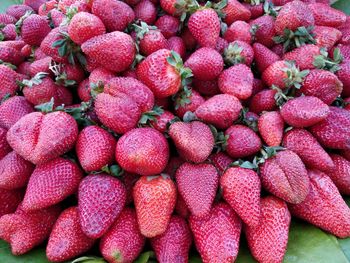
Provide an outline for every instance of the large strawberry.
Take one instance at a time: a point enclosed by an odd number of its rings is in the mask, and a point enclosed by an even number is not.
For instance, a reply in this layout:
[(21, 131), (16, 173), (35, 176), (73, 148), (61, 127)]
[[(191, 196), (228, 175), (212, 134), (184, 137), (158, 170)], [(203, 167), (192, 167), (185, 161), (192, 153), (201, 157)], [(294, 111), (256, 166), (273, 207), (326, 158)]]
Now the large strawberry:
[(310, 178), (310, 187), (309, 192), (305, 200), (299, 204), (290, 204), (289, 208), (292, 214), (292, 215), (307, 221), (316, 226), (341, 238), (350, 237), (350, 209), (344, 201), (337, 188), (329, 177), (325, 174), (316, 170), (310, 170), (308, 174)]
[(196, 164), (184, 163), (177, 169), (176, 174), (176, 180), (179, 192), (185, 201), (192, 215), (200, 217), (205, 215), (209, 213), (216, 195), (217, 190), (219, 181), (219, 175), (217, 171), (213, 165), (209, 164)]
[(272, 147), (275, 146), (279, 146), (281, 143), (283, 135), (284, 123), (283, 119), (281, 115), (278, 111), (273, 111), (269, 112), (265, 112), (259, 117), (258, 122), (258, 129), (261, 136), (267, 145)]
[(350, 193), (350, 162), (340, 155), (336, 154), (331, 154), (331, 157), (334, 164), (334, 168), (326, 172), (327, 175), (331, 178), (333, 182), (337, 187), (340, 193), (345, 195), (349, 195)]
[(45, 17), (35, 14), (33, 14), (25, 18), (21, 27), (21, 36), (23, 41), (32, 46), (40, 46), (40, 45), (44, 38), (48, 35), (51, 30), (48, 21)]
[(98, 238), (105, 234), (114, 221), (119, 215), (125, 206), (126, 198), (126, 190), (124, 185), (121, 181), (106, 174), (101, 174), (97, 175), (91, 175), (83, 179), (79, 186), (78, 199), (78, 204), (79, 218), (82, 230), (89, 238)]
[(152, 128), (138, 128), (130, 131), (122, 136), (117, 143), (115, 156), (117, 161), (122, 168), (129, 172), (141, 175), (155, 175), (161, 173), (166, 167), (169, 157), (169, 146), (167, 141), (163, 135), (158, 131)]
[(12, 95), (10, 96), (14, 95), (17, 90), (17, 85), (16, 81), (17, 81), (19, 76), (17, 74), (14, 70), (4, 65), (0, 65), (0, 82), (2, 83), (2, 87), (0, 91), (0, 97), (1, 101), (5, 96)]
[(192, 236), (189, 227), (184, 219), (178, 216), (174, 215), (170, 220), (167, 230), (161, 235), (155, 237), (151, 239), (151, 245), (155, 252), (157, 259), (159, 263), (178, 262), (188, 262), (189, 251), (191, 246), (192, 240)]
[(78, 129), (77, 124), (73, 117), (64, 112), (53, 112), (45, 115), (39, 112), (34, 112), (24, 116), (10, 128), (7, 134), (7, 139), (12, 148), (25, 159), (37, 164), (41, 164), (53, 159), (68, 151), (73, 147), (78, 135)]
[(133, 194), (139, 228), (142, 234), (146, 237), (151, 238), (163, 234), (167, 228), (176, 203), (176, 187), (169, 176), (163, 175), (159, 176), (142, 176), (136, 183), (133, 190)]
[(288, 239), (289, 228), (291, 219), (291, 215), (285, 202), (273, 196), (269, 196), (261, 199), (261, 217), (259, 225), (255, 226), (247, 226), (245, 230), (249, 248), (255, 259), (259, 262), (264, 262), (275, 263), (282, 262), (286, 251)]
[(22, 205), (23, 209), (27, 211), (45, 208), (51, 206), (60, 202), (70, 195), (76, 192), (83, 175), (77, 164), (71, 161), (62, 158), (58, 158), (49, 162), (37, 166), (30, 178)]
[(239, 248), (239, 242), (241, 230), (241, 222), (239, 218), (229, 205), (222, 203), (217, 203), (212, 209), (209, 214), (203, 217), (196, 217), (192, 215), (189, 220), (191, 230), (193, 234), (196, 247), (201, 256), (203, 263), (216, 262), (225, 263), (234, 262), (237, 256)]
[(65, 210), (61, 213), (54, 226), (50, 235), (46, 249), (46, 255), (48, 259), (52, 262), (62, 262), (73, 258), (85, 252), (91, 248), (94, 243), (94, 239), (87, 237), (82, 230), (79, 221), (79, 216), (77, 207), (70, 207)]
[[(12, 213), (14, 213), (16, 210), (21, 201), (22, 201), (23, 193), (21, 190), (7, 190), (0, 188), (0, 218), (4, 215)], [(1, 236), (1, 232), (0, 230), (0, 234)]]
[(313, 30), (314, 38), (316, 42), (316, 45), (322, 48), (324, 48), (328, 50), (332, 48), (340, 39), (342, 35), (342, 33), (337, 29), (332, 27), (320, 26), (316, 26)]
[(315, 25), (334, 27), (338, 27), (344, 24), (346, 20), (346, 14), (339, 10), (337, 10), (333, 8), (326, 4), (320, 3), (313, 3), (309, 5), (310, 10), (311, 10), (315, 20)]

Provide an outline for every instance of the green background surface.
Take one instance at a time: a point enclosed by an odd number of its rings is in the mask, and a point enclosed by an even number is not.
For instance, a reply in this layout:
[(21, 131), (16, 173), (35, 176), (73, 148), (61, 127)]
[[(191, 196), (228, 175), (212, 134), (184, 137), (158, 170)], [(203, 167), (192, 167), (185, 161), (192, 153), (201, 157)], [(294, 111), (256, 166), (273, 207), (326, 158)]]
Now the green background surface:
[[(319, 229), (301, 221), (293, 221), (290, 230), (287, 252), (284, 259), (284, 263), (350, 263), (350, 238), (341, 240), (331, 235), (324, 232)], [(17, 257), (13, 256), (7, 243), (1, 240), (0, 241), (0, 263), (46, 263), (48, 262), (45, 255), (45, 248), (37, 248), (25, 255)], [(237, 263), (247, 263), (256, 262), (252, 257), (247, 247), (245, 240), (242, 240), (239, 255), (237, 259)], [(350, 0), (340, 0), (335, 3), (334, 6), (350, 15)], [(5, 11), (8, 6), (17, 2), (17, 3), (21, 0), (0, 0), (0, 13)], [(154, 259), (149, 259), (150, 253), (146, 252), (137, 260), (138, 263), (155, 262)], [(190, 263), (200, 263), (201, 261), (199, 255), (192, 255), (190, 259)], [(348, 198), (349, 204), (350, 202), (350, 198)]]

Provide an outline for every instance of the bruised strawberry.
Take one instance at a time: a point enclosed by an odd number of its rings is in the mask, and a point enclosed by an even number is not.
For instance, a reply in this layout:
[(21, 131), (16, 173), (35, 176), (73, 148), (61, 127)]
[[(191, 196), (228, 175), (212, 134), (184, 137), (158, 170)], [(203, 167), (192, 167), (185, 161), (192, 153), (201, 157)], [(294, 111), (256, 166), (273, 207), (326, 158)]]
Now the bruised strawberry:
[(235, 0), (228, 0), (226, 5), (222, 10), (222, 11), (224, 15), (224, 22), (229, 25), (236, 21), (248, 21), (251, 17), (251, 12), (242, 4), (239, 1)]
[(17, 85), (16, 81), (18, 78), (16, 71), (4, 65), (0, 65), (0, 82), (2, 83), (2, 87), (0, 91), (0, 100), (2, 100), (5, 96), (10, 95), (14, 95), (18, 88), (17, 89)]
[[(14, 213), (22, 200), (23, 194), (21, 190), (7, 190), (0, 188), (0, 223), (1, 221), (1, 217), (4, 215)], [(1, 230), (1, 226), (0, 229), (0, 236), (2, 235)]]
[(50, 33), (51, 29), (47, 20), (45, 17), (36, 14), (32, 14), (25, 19), (21, 27), (21, 36), (23, 41), (32, 46), (40, 46), (41, 43), (46, 36)]
[(264, 89), (253, 96), (250, 102), (249, 106), (249, 110), (255, 113), (260, 113), (264, 111), (272, 111), (276, 109), (277, 107), (275, 99), (275, 94), (276, 96), (277, 91), (272, 89)]
[(334, 168), (325, 173), (331, 178), (333, 182), (337, 187), (340, 193), (345, 195), (349, 195), (350, 191), (350, 162), (340, 155), (336, 154), (331, 154), (332, 161), (334, 162)]
[(284, 54), (283, 58), (284, 60), (295, 61), (296, 65), (300, 68), (300, 70), (310, 69), (314, 69), (315, 68), (314, 63), (315, 56), (321, 55), (320, 51), (320, 47), (317, 46), (312, 44), (307, 44), (309, 45), (304, 45)]
[[(20, 96), (14, 96), (3, 102), (0, 106), (0, 127), (2, 127), (6, 129), (10, 129), (17, 121), (25, 115), (26, 115), (34, 111), (33, 107), (32, 106), (24, 97)], [(3, 149), (5, 148), (0, 147)]]
[(258, 122), (258, 129), (261, 136), (267, 145), (271, 147), (280, 145), (282, 140), (284, 130), (284, 122), (280, 112), (276, 111), (273, 111), (269, 112), (265, 112), (259, 117)]
[(309, 7), (312, 12), (313, 16), (315, 20), (315, 25), (324, 26), (334, 27), (338, 27), (344, 24), (346, 20), (346, 14), (345, 14), (341, 11), (335, 9), (326, 4), (320, 3), (314, 3), (309, 5)]
[(241, 21), (235, 21), (229, 26), (227, 30), (224, 34), (223, 36), (224, 38), (227, 42), (240, 41), (248, 43), (252, 43), (251, 27), (247, 22)]
[(253, 46), (255, 62), (257, 67), (260, 72), (264, 72), (266, 68), (267, 68), (272, 64), (280, 60), (280, 57), (272, 51), (263, 45), (258, 43), (254, 43)]

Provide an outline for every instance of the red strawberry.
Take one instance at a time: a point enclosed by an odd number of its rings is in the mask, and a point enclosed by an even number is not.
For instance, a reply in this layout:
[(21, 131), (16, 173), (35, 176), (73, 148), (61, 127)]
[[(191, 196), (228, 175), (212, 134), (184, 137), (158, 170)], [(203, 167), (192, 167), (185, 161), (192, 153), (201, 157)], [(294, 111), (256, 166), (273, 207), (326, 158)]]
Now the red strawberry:
[(167, 128), (167, 125), (176, 117), (169, 111), (164, 111), (161, 115), (157, 116), (155, 121), (151, 121), (150, 123), (152, 127), (162, 133), (166, 132)]
[(24, 0), (24, 4), (32, 8), (36, 11), (38, 10), (40, 6), (46, 2), (48, 1), (46, 0)]
[(40, 46), (40, 50), (47, 56), (51, 56), (54, 61), (59, 62), (67, 62), (67, 58), (65, 57), (61, 57), (58, 50), (59, 48), (53, 46), (55, 42), (56, 42), (63, 39), (62, 37), (62, 33), (67, 33), (67, 27), (65, 26), (61, 26), (53, 29), (44, 39), (41, 43)]
[(194, 78), (192, 84), (194, 88), (204, 96), (212, 96), (220, 93), (219, 90), (217, 80), (209, 81), (203, 81), (195, 79)]
[(335, 9), (326, 4), (318, 3), (314, 3), (309, 5), (309, 9), (311, 10), (315, 20), (315, 24), (321, 26), (338, 27), (344, 24), (346, 20), (346, 14), (345, 14), (341, 11)]
[(78, 129), (76, 121), (71, 116), (64, 112), (53, 112), (45, 115), (39, 112), (34, 112), (24, 116), (14, 125), (10, 128), (7, 134), (7, 139), (12, 148), (25, 159), (37, 164), (41, 164), (53, 159), (65, 153), (73, 147), (78, 135)]
[(213, 165), (209, 164), (196, 164), (184, 163), (177, 169), (176, 174), (176, 180), (179, 192), (183, 198), (192, 215), (200, 217), (205, 215), (209, 213), (216, 195), (217, 190), (219, 181), (219, 175), (217, 171)]
[(276, 109), (277, 107), (275, 99), (275, 96), (277, 92), (278, 91), (270, 89), (266, 89), (259, 92), (255, 95), (252, 98), (250, 102), (249, 107), (250, 111), (254, 112), (255, 113), (260, 113), (264, 111), (271, 111)]
[(135, 16), (135, 20), (142, 21), (148, 24), (154, 24), (157, 18), (157, 9), (156, 7), (151, 1), (147, 0), (141, 0), (134, 8)]
[(140, 53), (146, 56), (147, 56), (161, 49), (166, 49), (168, 48), (168, 44), (166, 39), (159, 30), (148, 29), (148, 26), (143, 26), (147, 29), (142, 29), (146, 31), (144, 34), (140, 33), (141, 34), (139, 43)]
[(251, 30), (251, 26), (247, 23), (243, 21), (235, 21), (230, 25), (224, 34), (224, 39), (228, 42), (232, 42), (237, 40), (249, 43), (251, 43), (252, 39)]
[(219, 153), (212, 154), (209, 158), (209, 159), (211, 162), (219, 172), (221, 174), (227, 170), (233, 161), (233, 159), (223, 152), (217, 152)]
[(10, 243), (11, 249), (12, 254), (17, 255), (21, 255), (26, 253), (30, 251), (30, 250), (44, 242), (49, 236), (52, 228), (60, 212), (59, 208), (55, 206), (30, 212), (26, 212), (21, 209), (21, 207), (18, 207), (15, 213), (5, 215), (0, 218), (0, 238)]
[(56, 28), (59, 27), (66, 17), (64, 13), (59, 10), (55, 8), (56, 9), (51, 10), (49, 13), (51, 17), (52, 23)]
[(225, 64), (228, 65), (233, 65), (241, 63), (246, 65), (249, 66), (252, 64), (254, 57), (254, 53), (253, 49), (250, 44), (247, 43), (242, 41), (236, 40), (231, 43), (225, 48), (224, 52), (224, 56)]
[(43, 40), (49, 33), (51, 29), (47, 20), (45, 17), (36, 14), (32, 14), (25, 19), (21, 27), (21, 36), (23, 40), (23, 41), (32, 46), (39, 46)]
[[(1, 218), (2, 216), (7, 214), (14, 213), (22, 200), (23, 194), (21, 190), (7, 190), (0, 188), (0, 221), (1, 223)], [(0, 228), (0, 236), (2, 235), (1, 226)]]
[[(345, 44), (350, 44), (350, 16), (347, 16), (346, 22), (341, 26), (337, 29), (340, 30), (342, 34), (342, 35), (340, 43)], [(0, 23), (1, 21), (1, 16), (0, 18)]]
[[(135, 14), (131, 7), (125, 3), (121, 1), (112, 1), (98, 0), (94, 0), (92, 6), (92, 13), (100, 18), (106, 27), (109, 32), (118, 31), (124, 31), (130, 22), (131, 23), (135, 18)], [(115, 16), (116, 13), (119, 16)]]
[[(132, 63), (134, 59), (136, 50), (135, 47), (134, 42), (129, 35), (118, 31), (113, 32), (102, 35), (94, 37), (90, 39), (83, 43), (81, 47), (83, 52), (88, 56), (96, 61), (105, 68), (115, 72), (121, 72), (127, 69)], [(98, 1), (94, 1), (95, 4)], [(117, 1), (123, 4), (125, 4), (121, 2)]]
[(251, 69), (247, 66), (243, 64), (239, 64), (230, 67), (222, 72), (219, 77), (218, 81), (218, 85), (221, 92), (227, 94), (233, 95), (240, 99), (246, 99), (250, 97), (252, 93), (253, 83), (254, 76), (253, 75)]
[(169, 15), (165, 15), (160, 17), (159, 17), (157, 21), (155, 22), (155, 26), (159, 29), (164, 36), (164, 37), (168, 39), (176, 35), (179, 29), (180, 23), (179, 19), (175, 17)]
[(142, 234), (146, 237), (151, 238), (163, 234), (167, 228), (176, 203), (176, 186), (168, 176), (163, 175), (161, 176), (142, 176), (136, 183), (133, 190), (133, 194), (139, 228)]
[(300, 203), (305, 200), (309, 190), (309, 180), (305, 166), (299, 156), (293, 152), (289, 150), (286, 150), (279, 152), (273, 157), (266, 160), (260, 167), (260, 173), (263, 187), (270, 192), (276, 196), (290, 203), (294, 203), (295, 204)]
[(0, 159), (4, 158), (7, 154), (11, 152), (11, 150), (12, 150), (10, 146), (6, 140), (6, 138), (7, 130), (3, 128), (0, 127)]
[(9, 42), (10, 41), (6, 41), (1, 43), (6, 43), (1, 45), (0, 46), (0, 59), (4, 62), (12, 64), (16, 66), (20, 65), (23, 62), (24, 58), (20, 51), (20, 50), (15, 49), (15, 48), (5, 44)]
[(254, 43), (253, 46), (255, 62), (259, 72), (264, 72), (266, 68), (267, 68), (271, 65), (280, 60), (280, 57), (275, 53), (263, 45), (258, 43)]
[(246, 230), (246, 236), (251, 253), (258, 262), (267, 262), (271, 263), (276, 262), (282, 262), (287, 248), (288, 236), (291, 217), (290, 213), (285, 202), (273, 196), (269, 196), (261, 199), (261, 217), (259, 225), (255, 226), (247, 226)]
[(177, 200), (177, 202), (175, 208), (175, 212), (180, 216), (185, 219), (186, 219), (190, 216), (190, 212), (184, 200), (181, 195), (178, 195)]
[(204, 161), (208, 158), (214, 147), (214, 137), (209, 127), (205, 124), (198, 121), (194, 121), (189, 123), (181, 122), (176, 122), (172, 124), (169, 128), (169, 134), (170, 138), (174, 141), (176, 148), (181, 157), (187, 161), (196, 163), (200, 163)]
[(174, 215), (170, 220), (167, 230), (161, 235), (155, 237), (151, 239), (151, 243), (152, 247), (155, 252), (157, 259), (158, 263), (179, 262), (187, 262), (192, 241), (192, 236), (189, 228), (185, 220), (178, 216)]
[(220, 37), (219, 38), (216, 45), (215, 50), (219, 52), (221, 54), (223, 54), (225, 49), (227, 48), (229, 44), (228, 41), (227, 42), (224, 38)]
[(239, 247), (239, 241), (241, 230), (241, 222), (239, 218), (231, 208), (230, 206), (224, 203), (217, 203), (212, 209), (209, 215), (202, 217), (191, 216), (189, 220), (191, 230), (193, 234), (196, 247), (201, 256), (203, 263), (216, 262), (225, 263), (234, 262), (237, 256)]
[(89, 79), (86, 79), (81, 82), (81, 84), (80, 82), (77, 90), (79, 98), (79, 99), (84, 102), (88, 102), (91, 98), (91, 91)]
[(269, 112), (265, 112), (259, 117), (258, 122), (258, 126), (259, 132), (261, 136), (267, 145), (271, 147), (275, 146), (279, 146), (281, 143), (284, 131), (284, 122), (280, 112), (276, 111), (273, 111)]
[(79, 216), (77, 207), (70, 207), (62, 212), (56, 222), (54, 226), (50, 235), (46, 249), (46, 255), (48, 259), (52, 262), (62, 262), (73, 258), (89, 250), (94, 244), (94, 240), (86, 236), (82, 230), (79, 221)]
[(292, 129), (286, 133), (283, 139), (283, 147), (284, 147), (298, 154), (301, 159), (308, 168), (321, 170), (322, 171), (326, 171), (330, 170), (334, 168), (334, 164), (331, 158), (325, 150), (321, 146), (316, 139), (307, 130), (301, 129)]
[(294, 205), (290, 204), (289, 208), (293, 216), (300, 218), (307, 221), (316, 226), (341, 238), (350, 237), (350, 209), (341, 196), (338, 190), (330, 178), (325, 174), (316, 170), (310, 170), (308, 173), (311, 183), (309, 193), (303, 203)]
[(109, 133), (105, 130), (97, 126), (88, 126), (81, 131), (79, 135), (77, 140), (76, 147), (77, 156), (82, 167), (87, 172), (100, 170), (103, 166), (112, 164), (114, 158), (114, 154), (116, 143), (115, 138)]
[(228, 136), (227, 143), (226, 152), (233, 158), (241, 158), (246, 157), (252, 155), (256, 153), (260, 150), (262, 146), (262, 142), (258, 136), (254, 131), (247, 127), (242, 125), (233, 125), (225, 131), (225, 135)]
[(191, 111), (191, 112), (195, 112), (197, 108), (205, 102), (205, 100), (197, 91), (193, 90), (191, 91), (191, 95), (186, 99), (189, 100), (184, 103), (181, 98), (178, 100), (176, 100), (174, 104), (175, 108), (175, 112), (178, 117), (183, 118), (186, 112)]
[(6, 14), (10, 15), (14, 17), (18, 20), (19, 19), (23, 16), (29, 11), (33, 11), (33, 10), (30, 6), (22, 4), (17, 4), (19, 5), (13, 5), (9, 6), (6, 10)]
[(124, 208), (126, 200), (126, 190), (124, 185), (121, 181), (106, 174), (99, 174), (97, 175), (91, 175), (84, 178), (80, 183), (78, 195), (78, 208), (80, 224), (83, 232), (90, 238), (99, 238), (105, 234)]
[(213, 9), (209, 8), (206, 8), (195, 11), (190, 17), (188, 21), (188, 27), (193, 36), (198, 43), (202, 47), (208, 47), (215, 48), (218, 39), (220, 34), (220, 22), (219, 18), (217, 14)]
[(161, 133), (152, 128), (138, 128), (132, 130), (125, 134), (118, 140), (115, 153), (117, 162), (124, 169), (129, 172), (141, 175), (155, 175), (161, 173), (166, 167), (169, 157), (169, 146), (167, 141)]
[(251, 19), (253, 19), (264, 15), (264, 12), (263, 3), (258, 3), (261, 1), (259, 0), (256, 5), (248, 2), (244, 2), (242, 3), (251, 13)]
[(327, 49), (331, 49), (340, 39), (342, 35), (342, 33), (338, 30), (336, 28), (323, 26), (315, 26), (313, 30), (313, 34), (315, 35), (316, 46), (323, 47)]
[(220, 186), (223, 193), (223, 197), (227, 202), (240, 217), (245, 224), (250, 227), (256, 226), (259, 224), (261, 211), (260, 204), (260, 198), (261, 184), (260, 179), (257, 173), (252, 170), (238, 167), (232, 167), (227, 169), (220, 179)]
[(43, 16), (47, 16), (50, 11), (55, 8), (56, 8), (57, 4), (57, 1), (55, 0), (43, 0), (44, 3), (39, 6), (38, 11), (37, 11), (39, 15)]
[(50, 66), (52, 62), (52, 58), (47, 56), (43, 58), (36, 60), (30, 64), (30, 76), (33, 77), (39, 73), (46, 73), (50, 75), (51, 76), (53, 76), (53, 74), (51, 70), (50, 71)]
[(196, 109), (195, 113), (197, 117), (207, 123), (213, 124), (216, 127), (220, 129), (226, 129), (232, 125), (234, 121), (238, 119), (242, 108), (240, 101), (234, 96), (227, 94), (220, 94), (212, 97), (203, 103)]
[(160, 0), (160, 5), (163, 10), (169, 14), (173, 16), (178, 15), (177, 13), (177, 9), (175, 5), (177, 1), (175, 0)]
[(228, 0), (226, 5), (221, 11), (223, 12), (224, 16), (224, 22), (229, 25), (236, 21), (248, 21), (251, 17), (251, 12), (242, 4), (239, 1), (235, 0)]
[(334, 169), (332, 169), (325, 173), (332, 179), (333, 182), (337, 187), (340, 193), (345, 195), (349, 195), (350, 193), (350, 162), (340, 155), (336, 154), (331, 154), (331, 157), (334, 163)]
[[(346, 61), (350, 60), (350, 45), (344, 45), (340, 44), (335, 47), (335, 48), (339, 48), (341, 56), (342, 56), (344, 61)], [(332, 52), (330, 52), (331, 57), (333, 58), (334, 50), (333, 48)]]
[(6, 66), (2, 65), (0, 65), (0, 82), (2, 83), (2, 87), (0, 91), (0, 100), (2, 100), (6, 95), (11, 94), (9, 95), (14, 95), (17, 90), (17, 85), (16, 81), (18, 78), (18, 76), (16, 72), (10, 68)]
[(308, 44), (297, 48), (289, 52), (284, 54), (283, 58), (284, 60), (295, 61), (296, 65), (300, 68), (300, 70), (310, 69), (314, 69), (315, 68), (314, 63), (315, 56), (321, 55), (320, 54), (320, 47), (317, 46), (312, 44)]
[(170, 37), (167, 41), (167, 45), (169, 50), (172, 50), (179, 54), (182, 59), (185, 58), (186, 52), (186, 47), (184, 42), (181, 37), (173, 36), (175, 37)]
[(113, 72), (102, 67), (98, 67), (91, 71), (91, 72), (89, 76), (89, 80), (91, 84), (95, 84), (98, 86), (103, 86), (110, 80), (115, 77), (115, 74)]
[(259, 17), (254, 20), (250, 22), (250, 26), (254, 27), (256, 30), (254, 34), (255, 41), (269, 48), (271, 48), (275, 43), (273, 39), (275, 35), (275, 21), (273, 17), (269, 15), (265, 15), (260, 17)]
[(350, 96), (350, 61), (344, 61), (344, 62), (340, 64), (340, 68), (336, 73), (336, 74), (338, 78), (343, 84), (343, 89), (342, 94), (345, 98), (346, 97)]
[(133, 262), (138, 256), (141, 252), (145, 243), (145, 238), (141, 234), (138, 225), (135, 211), (131, 208), (127, 208), (122, 211), (120, 215), (113, 225), (109, 230), (102, 238), (100, 244), (100, 250), (103, 256), (108, 262), (112, 263), (129, 262)]

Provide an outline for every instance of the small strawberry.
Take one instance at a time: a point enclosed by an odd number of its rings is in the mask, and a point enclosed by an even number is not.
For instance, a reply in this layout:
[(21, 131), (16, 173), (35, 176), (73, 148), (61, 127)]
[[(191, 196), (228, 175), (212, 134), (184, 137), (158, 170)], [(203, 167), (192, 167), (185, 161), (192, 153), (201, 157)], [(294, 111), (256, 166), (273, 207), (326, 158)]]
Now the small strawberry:
[(94, 69), (90, 72), (89, 79), (90, 84), (93, 84), (98, 86), (99, 87), (104, 87), (105, 84), (110, 80), (115, 77), (115, 74), (111, 71), (102, 67), (98, 67)]
[(233, 162), (233, 159), (223, 152), (213, 153), (208, 159), (215, 167), (219, 172), (220, 174), (224, 173), (226, 169), (228, 169)]
[(224, 39), (228, 42), (238, 41), (242, 41), (247, 43), (251, 43), (252, 40), (251, 27), (247, 22), (241, 21), (235, 21), (229, 26), (224, 34)]
[(270, 112), (265, 112), (259, 117), (258, 122), (258, 129), (261, 136), (266, 144), (271, 147), (275, 146), (279, 146), (281, 143), (284, 131), (284, 122), (280, 112), (276, 111), (272, 111)]
[(286, 60), (291, 61), (295, 61), (296, 65), (297, 66), (302, 70), (309, 69), (313, 69), (315, 68), (314, 63), (315, 56), (321, 55), (320, 51), (320, 47), (317, 46), (312, 44), (307, 44), (293, 50), (289, 52), (284, 54), (283, 59)]
[(252, 47), (247, 43), (242, 41), (236, 40), (231, 43), (226, 47), (224, 51), (224, 55), (225, 65), (235, 65), (240, 63), (245, 64), (249, 67), (252, 63), (254, 58), (254, 52)]
[(311, 11), (314, 17), (315, 21), (315, 25), (321, 26), (338, 27), (344, 24), (346, 20), (346, 14), (345, 14), (341, 11), (335, 9), (326, 4), (320, 3), (311, 3), (313, 4), (309, 4), (309, 8)]
[[(10, 214), (15, 212), (23, 197), (23, 194), (21, 190), (7, 190), (0, 188), (0, 223), (1, 221), (1, 217), (7, 214)], [(2, 235), (1, 230), (1, 226), (0, 229), (0, 236)]]
[(315, 36), (316, 45), (322, 48), (322, 47), (327, 49), (328, 50), (332, 48), (340, 39), (342, 35), (342, 33), (338, 30), (336, 28), (323, 26), (315, 26), (313, 30), (313, 33)]
[(224, 15), (224, 22), (229, 25), (236, 21), (248, 21), (251, 17), (251, 13), (243, 4), (236, 0), (228, 0), (226, 6), (221, 10)]
[(291, 215), (285, 202), (273, 196), (269, 196), (261, 199), (261, 216), (260, 223), (256, 226), (247, 226), (245, 230), (249, 248), (255, 259), (259, 262), (282, 262), (287, 248), (289, 230), (291, 219)]
[[(256, 18), (264, 15), (264, 7), (263, 3), (259, 0), (258, 1), (252, 0), (248, 0), (248, 2), (244, 2), (242, 3), (251, 13), (251, 19), (255, 19)], [(253, 2), (255, 1), (256, 3)]]
[[(6, 129), (10, 129), (16, 122), (24, 116), (34, 111), (34, 109), (32, 105), (22, 96), (15, 96), (10, 98), (3, 102), (0, 106), (0, 127), (2, 127)], [(4, 149), (3, 147), (0, 148)]]
[(177, 36), (173, 36), (168, 39), (167, 42), (168, 49), (174, 51), (179, 54), (182, 59), (184, 59), (186, 54), (186, 47), (184, 42), (182, 38)]
[(269, 15), (265, 15), (260, 17), (259, 17), (254, 20), (250, 22), (250, 26), (255, 29), (254, 30), (254, 38), (256, 42), (261, 44), (269, 48), (271, 48), (275, 43), (273, 39), (276, 33), (275, 30), (275, 21), (273, 17)]
[(184, 98), (180, 97), (175, 100), (174, 105), (176, 115), (181, 118), (184, 118), (185, 113), (190, 111), (191, 112), (195, 112), (197, 108), (205, 102), (205, 100), (197, 91), (193, 90), (189, 93), (191, 93), (188, 97)]
[(170, 111), (164, 111), (163, 113), (158, 116), (156, 116), (154, 121), (150, 121), (150, 125), (155, 129), (162, 133), (166, 132), (168, 125), (175, 117)]
[(167, 49), (168, 47), (168, 43), (166, 39), (161, 32), (153, 27), (148, 26), (142, 22), (141, 21), (141, 26), (135, 26), (135, 30), (137, 33), (137, 38), (139, 42), (139, 45), (140, 53), (146, 56), (147, 56), (161, 49)]
[(10, 96), (14, 95), (17, 90), (17, 84), (16, 82), (18, 78), (17, 72), (12, 69), (4, 65), (0, 65), (0, 82), (2, 83), (2, 87), (0, 91), (0, 100), (1, 100), (6, 96), (9, 94)]
[(220, 37), (219, 38), (216, 45), (215, 50), (219, 52), (221, 54), (223, 54), (225, 49), (227, 48), (229, 44), (228, 41), (227, 42), (224, 38)]
[(350, 236), (350, 209), (345, 202), (331, 179), (325, 174), (316, 170), (310, 170), (308, 173), (310, 180), (310, 187), (309, 192), (305, 200), (299, 204), (290, 204), (289, 207), (290, 211), (293, 216), (297, 217), (309, 222), (314, 225), (338, 237), (343, 238)]
[(0, 33), (0, 38), (3, 38), (3, 40), (16, 40), (17, 36), (16, 30), (16, 26), (13, 24), (9, 24), (5, 26), (4, 26)]
[(41, 43), (46, 36), (50, 33), (51, 29), (48, 22), (46, 18), (42, 16), (35, 14), (33, 14), (24, 19), (24, 20), (20, 30), (21, 30), (21, 36), (23, 41), (32, 46), (40, 46)]
[(70, 207), (63, 211), (58, 218), (54, 226), (50, 235), (46, 249), (46, 255), (48, 259), (52, 262), (62, 262), (73, 258), (87, 251), (92, 247), (94, 243), (94, 239), (87, 237), (82, 230), (79, 221), (79, 216), (77, 207)]
[(272, 111), (276, 109), (277, 107), (275, 98), (277, 91), (272, 89), (264, 89), (253, 96), (249, 104), (249, 110), (255, 113), (260, 113), (264, 111)]
[(259, 71), (259, 72), (263, 72), (271, 65), (280, 60), (280, 57), (275, 53), (263, 45), (259, 43), (254, 43), (253, 45), (253, 49), (255, 61), (257, 67)]
[(79, 83), (77, 90), (78, 95), (80, 100), (84, 102), (88, 102), (92, 97), (91, 96), (91, 89), (89, 79), (86, 79)]
[(176, 203), (176, 186), (168, 176), (163, 175), (159, 176), (142, 176), (136, 183), (133, 190), (133, 194), (139, 228), (142, 234), (146, 237), (151, 238), (163, 234), (167, 228)]
[(177, 200), (177, 202), (175, 208), (175, 212), (180, 216), (185, 219), (186, 219), (190, 216), (190, 212), (184, 200), (181, 195), (178, 195)]
[(148, 24), (154, 24), (157, 18), (157, 9), (153, 2), (152, 1), (146, 0), (142, 0), (134, 7), (135, 19), (136, 20), (144, 22)]
[(11, 152), (11, 148), (7, 141), (6, 140), (6, 136), (7, 130), (3, 128), (0, 127), (0, 159), (4, 158), (7, 154)]
[(325, 173), (332, 179), (333, 182), (337, 187), (340, 193), (344, 195), (349, 195), (350, 191), (350, 162), (340, 155), (336, 154), (331, 154), (331, 157), (334, 163), (334, 167), (335, 168)]
[(159, 17), (155, 23), (155, 26), (160, 30), (164, 37), (168, 39), (176, 35), (178, 31), (180, 26), (180, 22), (178, 18), (169, 15), (165, 15), (160, 17)]

